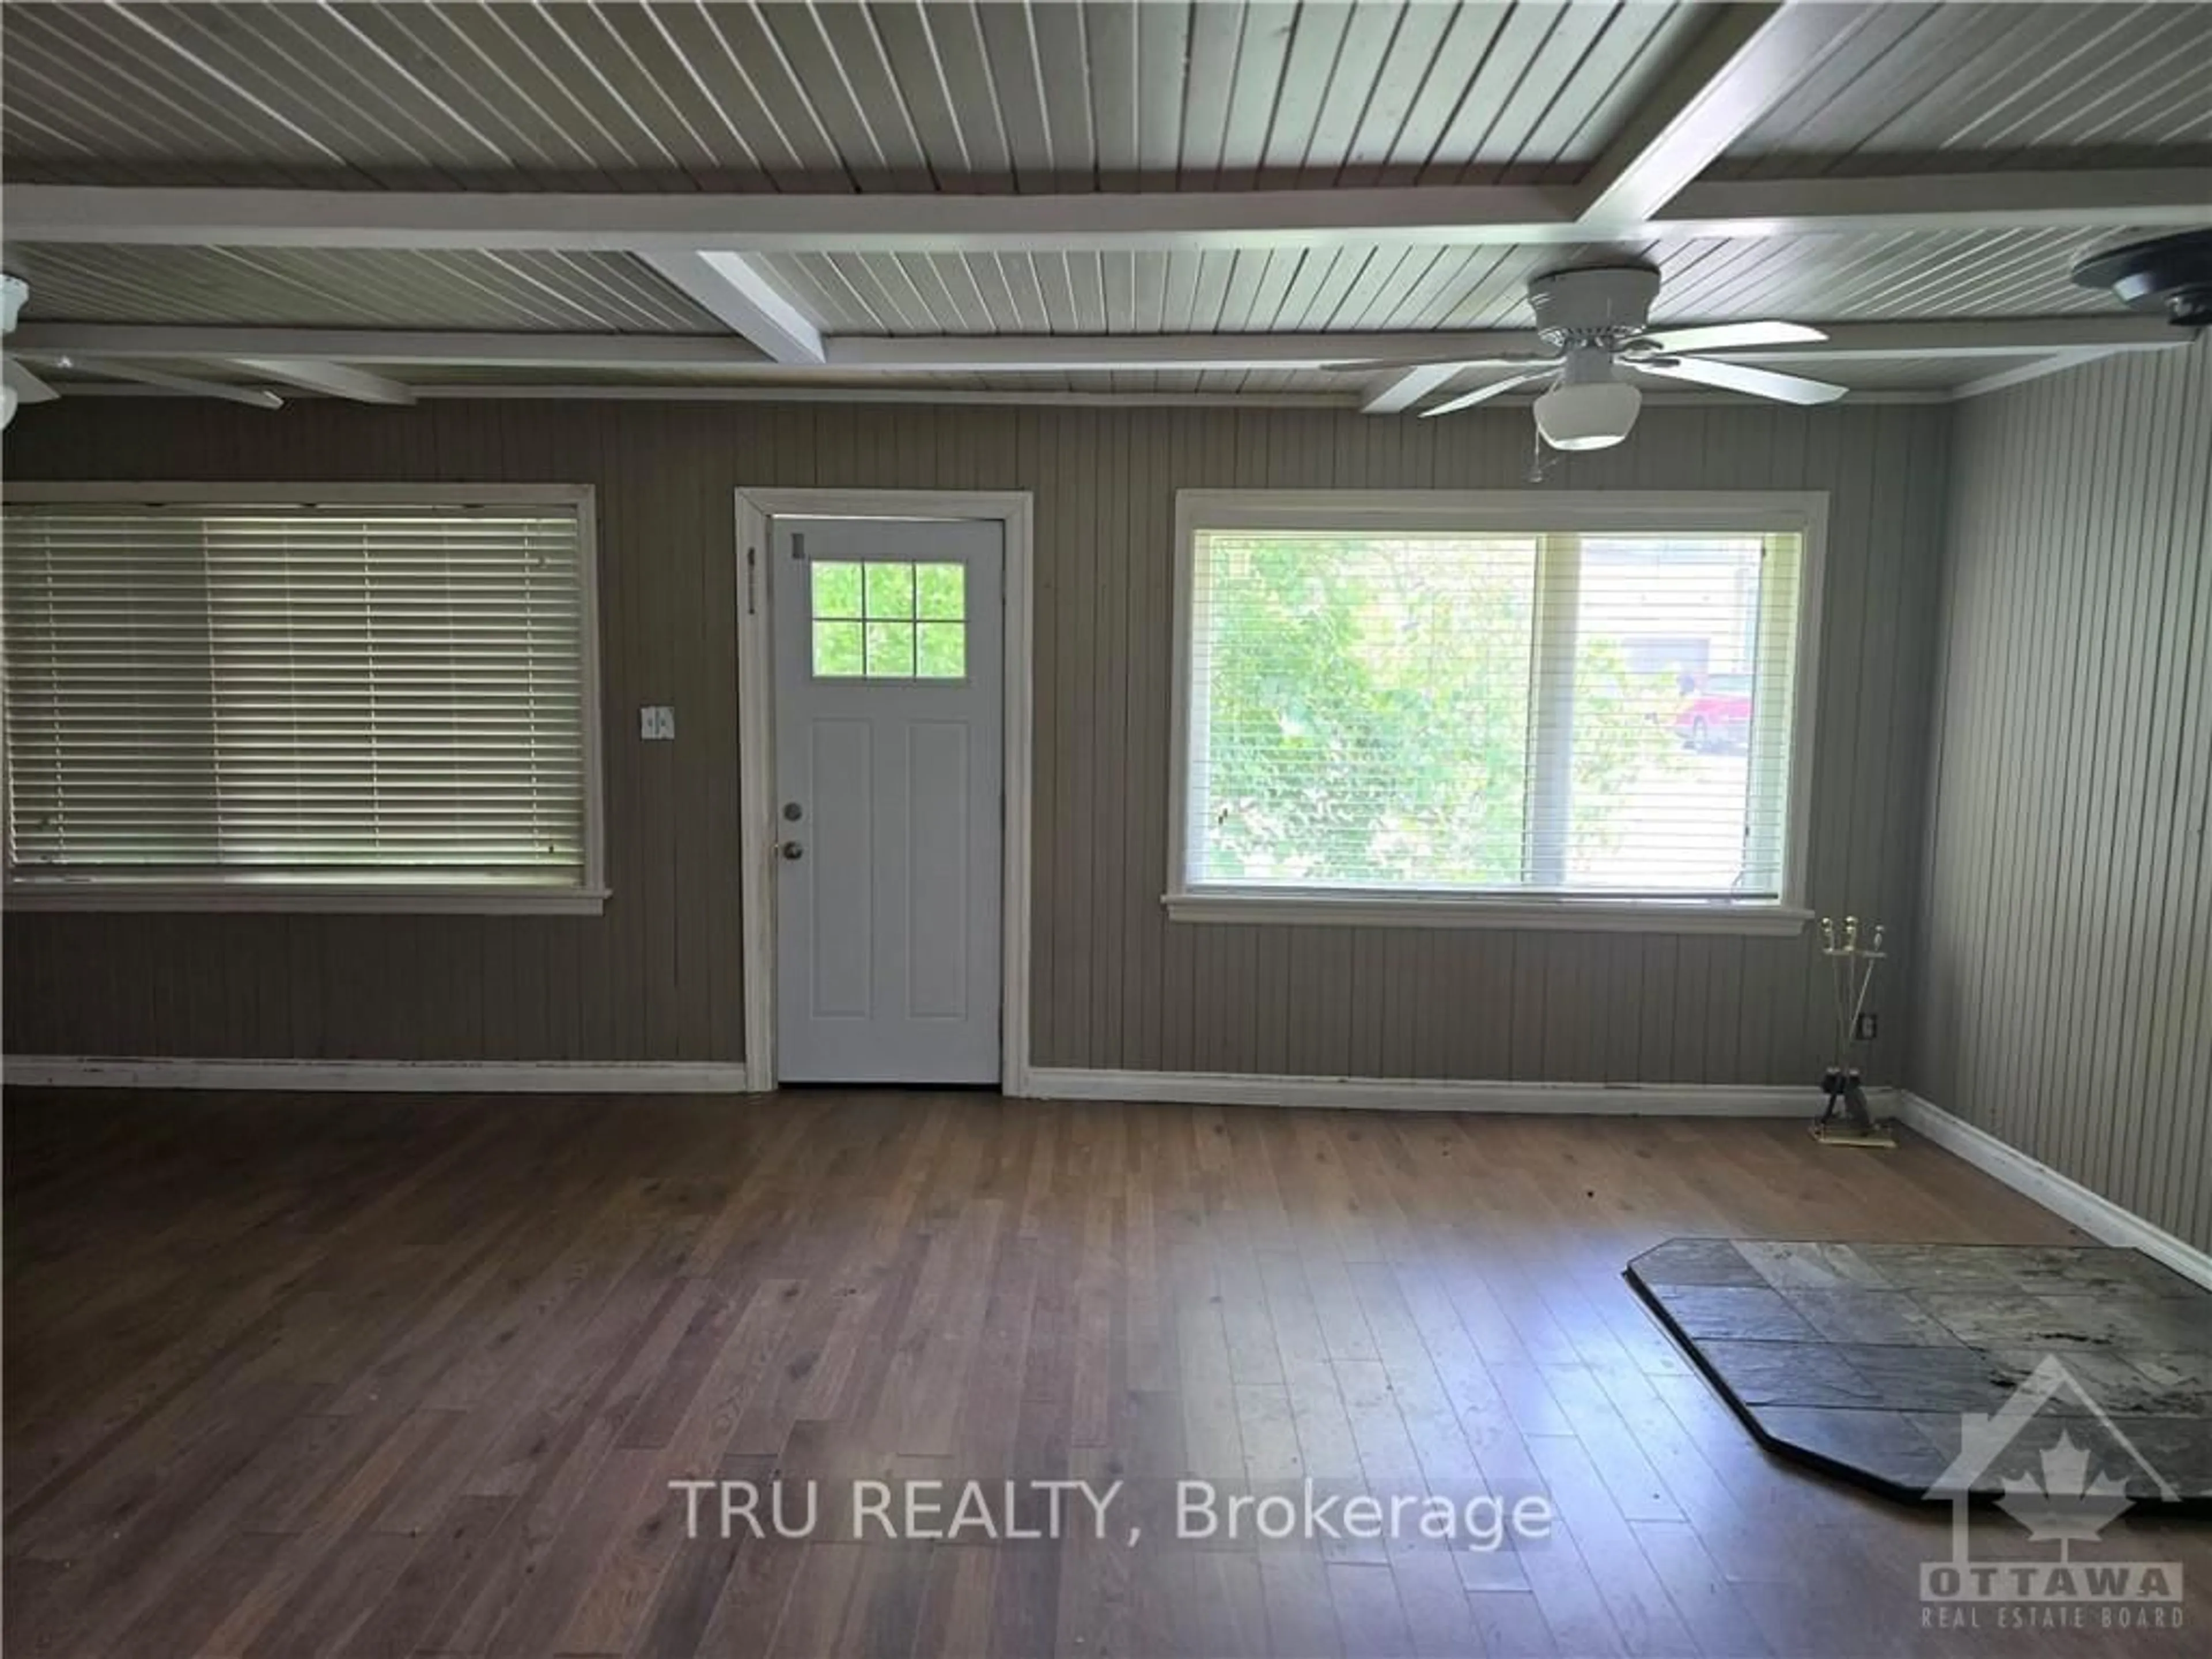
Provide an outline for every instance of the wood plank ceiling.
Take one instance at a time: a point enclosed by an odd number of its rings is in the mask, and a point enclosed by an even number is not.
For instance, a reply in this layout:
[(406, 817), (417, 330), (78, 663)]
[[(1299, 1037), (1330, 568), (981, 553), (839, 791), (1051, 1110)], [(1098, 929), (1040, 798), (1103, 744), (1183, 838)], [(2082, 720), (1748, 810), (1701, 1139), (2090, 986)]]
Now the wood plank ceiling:
[[(2203, 170), (2212, 207), (2212, 5), (1406, 3), (971, 3), (360, 4), (12, 4), (1, 15), (0, 143), (10, 185), (304, 192), (574, 192), (609, 199), (705, 194), (745, 198), (1098, 196), (1530, 186), (1571, 201), (1630, 157), (1716, 134), (1684, 181), (1939, 179), (1944, 200), (1981, 173)], [(1662, 321), (1783, 316), (1825, 324), (2105, 317), (2118, 307), (2067, 280), (2075, 257), (2130, 232), (2101, 208), (2070, 216), (2032, 201), (2017, 215), (1758, 226), (1594, 225), (1586, 241), (1382, 235), (1200, 240), (1163, 234), (1157, 246), (786, 247), (744, 255), (749, 304), (787, 307), (799, 337), (1412, 334), (1525, 328), (1524, 282), (1540, 269), (1629, 252), (1662, 266)], [(27, 338), (68, 341), (70, 324), (715, 337), (732, 313), (623, 246), (502, 247), (348, 240), (337, 221), (324, 246), (131, 246), (132, 235), (9, 241), (7, 268), (31, 281)], [(1742, 67), (1713, 43), (1750, 42), (1786, 9), (1795, 45), (1769, 52), (1724, 127), (1696, 97)], [(1980, 378), (1990, 355), (1915, 351), (1916, 368), (1858, 380), (1925, 390)], [(1292, 368), (1235, 370), (1230, 390), (1358, 388)], [(1158, 350), (1121, 366), (1152, 389), (1184, 384)], [(2142, 234), (2197, 216), (2195, 204), (2147, 218)], [(627, 372), (577, 366), (568, 381)]]
[(863, 4), (340, 5), (46, 6), (9, 9), (6, 143), (19, 180), (380, 188), (1081, 191), (1163, 179), (1171, 187), (1245, 188), (1264, 181), (1450, 183), (1516, 170), (1574, 176), (1702, 19), (1695, 9), (1626, 5)]

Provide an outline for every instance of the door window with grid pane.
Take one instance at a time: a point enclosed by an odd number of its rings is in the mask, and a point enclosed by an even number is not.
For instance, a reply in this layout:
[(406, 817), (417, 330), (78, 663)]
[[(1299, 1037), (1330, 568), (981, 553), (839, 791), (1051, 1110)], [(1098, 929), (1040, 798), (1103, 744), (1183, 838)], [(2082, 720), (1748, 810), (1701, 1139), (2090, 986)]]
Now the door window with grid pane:
[(598, 893), (590, 492), (583, 489), (302, 491), (308, 500), (270, 501), (258, 488), (194, 500), (69, 499), (60, 489), (12, 491), (3, 520), (7, 872), (12, 897), (263, 903), (287, 907), (356, 896), (404, 908), (411, 896), (453, 908), (596, 908)]
[(966, 566), (955, 562), (858, 560), (817, 560), (810, 562), (811, 670), (815, 678), (963, 681), (966, 675)]
[(1476, 921), (1485, 903), (1579, 909), (1781, 911), (1795, 905), (1801, 637), (1819, 500), (1580, 496), (1345, 497), (1188, 492), (1182, 503), (1181, 748), (1170, 908), (1199, 921), (1302, 898), (1462, 908)]

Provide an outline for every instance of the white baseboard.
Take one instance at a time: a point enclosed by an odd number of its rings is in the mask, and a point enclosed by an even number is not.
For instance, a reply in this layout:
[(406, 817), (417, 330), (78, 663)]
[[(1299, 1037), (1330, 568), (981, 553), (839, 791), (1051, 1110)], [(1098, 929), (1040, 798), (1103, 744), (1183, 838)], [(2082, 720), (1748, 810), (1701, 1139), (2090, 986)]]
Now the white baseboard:
[[(1030, 1098), (1583, 1115), (1809, 1116), (1819, 1103), (1816, 1091), (1781, 1086), (1568, 1084), (1363, 1079), (1033, 1067), (1006, 1093)], [(313, 1060), (173, 1057), (10, 1056), (0, 1061), (0, 1077), (17, 1086), (325, 1092), (572, 1093), (757, 1093), (744, 1062), (659, 1062)]]
[(2212, 1288), (2212, 1255), (2168, 1233), (1990, 1133), (1910, 1091), (1899, 1090), (1895, 1097), (1899, 1118), (1910, 1128), (2107, 1244), (2138, 1249), (2185, 1277)]
[(1026, 1091), (1032, 1098), (1552, 1115), (1781, 1117), (1816, 1115), (1820, 1100), (1817, 1089), (1765, 1085), (1613, 1085), (1319, 1077), (1031, 1067)]
[(740, 1093), (749, 1092), (747, 1067), (741, 1062), (652, 1062), (311, 1060), (152, 1057), (11, 1056), (0, 1062), (0, 1080), (19, 1086), (386, 1093)]

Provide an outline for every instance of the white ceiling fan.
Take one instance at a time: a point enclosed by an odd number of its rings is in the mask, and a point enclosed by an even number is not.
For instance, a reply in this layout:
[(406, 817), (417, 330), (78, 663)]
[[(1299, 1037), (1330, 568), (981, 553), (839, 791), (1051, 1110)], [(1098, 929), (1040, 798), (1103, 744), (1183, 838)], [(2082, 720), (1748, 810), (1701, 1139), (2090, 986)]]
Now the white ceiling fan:
[(1845, 396), (1848, 387), (1692, 354), (1820, 342), (1827, 337), (1818, 329), (1787, 322), (1765, 320), (1675, 328), (1648, 326), (1649, 312), (1661, 284), (1657, 269), (1639, 262), (1555, 270), (1531, 279), (1527, 291), (1538, 336), (1550, 350), (1473, 358), (1409, 358), (1330, 365), (1334, 370), (1366, 374), (1424, 367), (1509, 368), (1517, 372), (1419, 411), (1424, 418), (1456, 412), (1535, 381), (1552, 382), (1534, 404), (1538, 429), (1546, 443), (1562, 450), (1597, 449), (1618, 444), (1630, 434), (1640, 407), (1641, 394), (1620, 371), (1701, 384), (1801, 405), (1821, 404)]
[[(52, 401), (60, 394), (10, 354), (0, 358), (0, 428), (9, 424), (20, 404)], [(21, 279), (9, 275), (0, 275), (0, 336), (13, 332), (28, 289)]]
[[(108, 359), (54, 357), (55, 367), (268, 409), (282, 407), (281, 396), (261, 388), (210, 381)], [(55, 401), (63, 393), (10, 353), (0, 357), (0, 428), (9, 423), (19, 406)], [(14, 275), (0, 274), (0, 334), (12, 333), (29, 291), (27, 283)]]

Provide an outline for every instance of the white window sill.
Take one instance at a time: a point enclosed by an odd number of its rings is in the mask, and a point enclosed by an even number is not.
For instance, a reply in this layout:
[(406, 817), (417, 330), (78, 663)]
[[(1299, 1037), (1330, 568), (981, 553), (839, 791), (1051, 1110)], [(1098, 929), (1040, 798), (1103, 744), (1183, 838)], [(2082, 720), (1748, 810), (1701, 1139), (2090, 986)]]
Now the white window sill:
[(268, 884), (86, 881), (80, 883), (9, 883), (0, 895), (0, 903), (11, 911), (270, 913), (601, 915), (609, 890), (459, 887), (395, 888)]
[(1163, 902), (1171, 920), (1188, 923), (1471, 928), (1547, 931), (1696, 933), (1789, 937), (1801, 933), (1813, 915), (1808, 909), (1772, 902), (1442, 896), (1245, 891), (1170, 892)]

